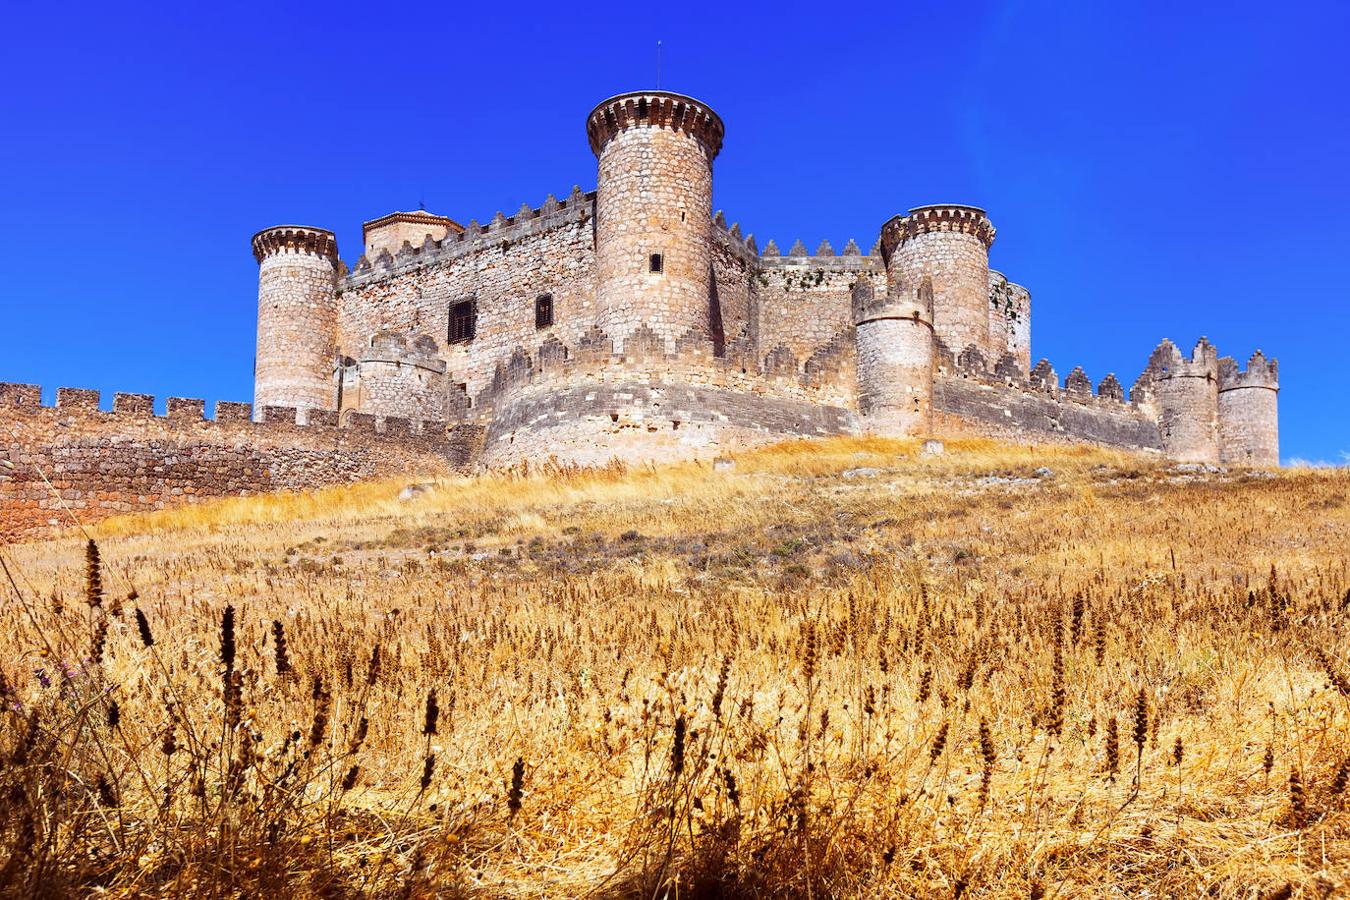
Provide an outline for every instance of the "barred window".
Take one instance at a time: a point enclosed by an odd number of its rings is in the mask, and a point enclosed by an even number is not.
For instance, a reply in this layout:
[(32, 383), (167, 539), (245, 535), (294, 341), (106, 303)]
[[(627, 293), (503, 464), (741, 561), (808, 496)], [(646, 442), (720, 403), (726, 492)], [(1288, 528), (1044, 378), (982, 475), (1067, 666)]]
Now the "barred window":
[(535, 303), (535, 326), (538, 331), (554, 325), (554, 314), (553, 299), (550, 294), (544, 294), (537, 297)]
[(448, 338), (448, 343), (467, 343), (474, 339), (476, 331), (476, 304), (474, 300), (470, 299), (453, 304), (450, 311)]

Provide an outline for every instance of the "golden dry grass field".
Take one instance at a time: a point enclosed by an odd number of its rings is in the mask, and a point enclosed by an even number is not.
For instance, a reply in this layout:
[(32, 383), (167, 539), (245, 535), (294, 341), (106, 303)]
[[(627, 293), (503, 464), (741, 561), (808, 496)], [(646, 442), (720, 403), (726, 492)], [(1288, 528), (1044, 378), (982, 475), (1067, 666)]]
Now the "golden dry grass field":
[(1197, 472), (1104, 450), (950, 441), (946, 455), (923, 457), (917, 443), (843, 439), (743, 453), (729, 471), (694, 464), (649, 470), (537, 471), (443, 480), (406, 503), (396, 499), (405, 482), (370, 484), (308, 496), (232, 500), (101, 524), (94, 558), (80, 534), (0, 549), (8, 573), (0, 584), (0, 890), (5, 896), (594, 897), (1320, 898), (1350, 896), (1350, 509), (1346, 471)]

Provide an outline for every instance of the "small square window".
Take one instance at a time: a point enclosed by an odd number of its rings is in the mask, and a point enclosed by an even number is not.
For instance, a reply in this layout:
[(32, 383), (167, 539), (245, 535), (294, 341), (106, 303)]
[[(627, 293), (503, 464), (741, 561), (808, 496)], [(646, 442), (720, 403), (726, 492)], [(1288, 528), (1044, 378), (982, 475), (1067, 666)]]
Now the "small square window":
[(535, 305), (535, 326), (538, 331), (554, 325), (553, 297), (547, 293), (536, 298)]
[(652, 253), (649, 258), (649, 271), (654, 274), (661, 274), (663, 271), (663, 255), (660, 253)]

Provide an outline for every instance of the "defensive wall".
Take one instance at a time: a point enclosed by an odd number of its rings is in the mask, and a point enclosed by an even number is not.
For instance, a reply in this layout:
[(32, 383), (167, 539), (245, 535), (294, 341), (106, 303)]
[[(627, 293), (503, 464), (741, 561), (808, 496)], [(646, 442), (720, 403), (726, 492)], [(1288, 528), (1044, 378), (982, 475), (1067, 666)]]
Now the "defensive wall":
[(152, 395), (116, 393), (111, 412), (99, 409), (99, 391), (59, 388), (54, 406), (42, 406), (39, 386), (0, 383), (0, 456), (14, 466), (0, 482), (0, 538), (15, 538), (69, 522), (63, 504), (84, 524), (118, 514), (148, 511), (211, 497), (313, 489), (384, 476), (447, 473), (464, 469), (479, 452), (481, 429), (467, 425), (447, 430), (445, 424), (353, 414), (339, 427), (336, 413), (310, 410), (300, 423), (294, 408), (266, 407), (255, 422), (251, 403), (216, 403), (214, 419), (206, 419), (204, 401), (169, 397), (165, 415), (155, 415)]
[(475, 398), (471, 416), (485, 431), (483, 466), (509, 465), (524, 459), (554, 458), (585, 464), (605, 462), (613, 457), (661, 461), (712, 455), (784, 439), (857, 432), (857, 417), (852, 407), (854, 370), (850, 336), (846, 331), (802, 361), (785, 348), (760, 358), (746, 346), (732, 343), (722, 356), (714, 356), (705, 342), (692, 335), (670, 351), (660, 334), (644, 326), (629, 334), (620, 353), (607, 333), (595, 326), (572, 348), (550, 338), (533, 355), (521, 348), (495, 370), (491, 385)]

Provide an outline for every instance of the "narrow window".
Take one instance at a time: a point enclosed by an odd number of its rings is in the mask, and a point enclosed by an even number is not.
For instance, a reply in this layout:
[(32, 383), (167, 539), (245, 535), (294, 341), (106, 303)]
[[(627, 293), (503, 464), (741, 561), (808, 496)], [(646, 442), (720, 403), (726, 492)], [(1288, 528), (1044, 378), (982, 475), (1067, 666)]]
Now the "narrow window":
[(448, 343), (467, 343), (474, 339), (476, 331), (476, 303), (471, 299), (456, 303), (451, 306), (448, 337)]
[(649, 271), (654, 274), (661, 274), (663, 271), (663, 255), (660, 253), (652, 253), (649, 259)]
[(549, 293), (537, 297), (535, 303), (535, 326), (538, 331), (552, 326), (554, 321), (553, 298)]

